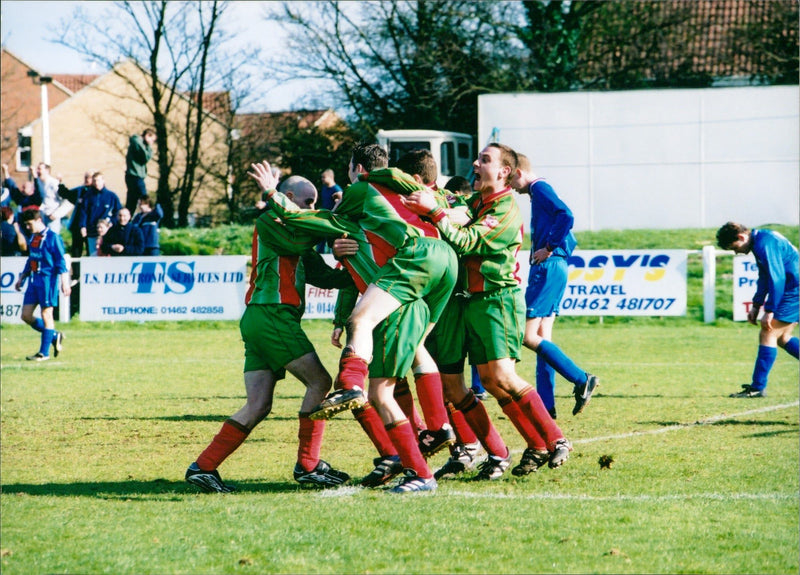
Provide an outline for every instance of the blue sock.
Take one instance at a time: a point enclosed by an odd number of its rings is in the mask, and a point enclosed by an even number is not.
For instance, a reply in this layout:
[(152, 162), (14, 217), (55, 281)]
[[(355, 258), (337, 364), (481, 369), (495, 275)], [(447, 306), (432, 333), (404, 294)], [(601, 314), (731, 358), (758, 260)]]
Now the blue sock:
[(43, 355), (48, 356), (50, 355), (50, 347), (54, 338), (56, 334), (56, 330), (48, 329), (44, 329), (42, 333), (41, 340), (41, 344), (39, 352)]
[(472, 376), (471, 389), (475, 394), (481, 393), (485, 393), (485, 389), (483, 387), (481, 383), (479, 374), (477, 368), (474, 364), (471, 368)]
[(549, 365), (541, 355), (537, 355), (536, 370), (536, 389), (548, 411), (552, 411), (555, 407), (555, 400), (554, 396), (555, 388), (555, 371), (553, 367)]
[(798, 337), (794, 337), (788, 341), (784, 347), (785, 351), (792, 355), (796, 359), (800, 359), (800, 340)]
[(585, 383), (588, 377), (586, 372), (582, 370), (552, 342), (543, 339), (535, 351), (563, 377), (572, 383), (576, 385)]
[(33, 329), (41, 333), (45, 332), (45, 326), (43, 320), (38, 317), (34, 319), (34, 323), (31, 326)]
[(767, 384), (768, 376), (777, 356), (777, 348), (767, 346), (759, 345), (758, 352), (754, 368), (752, 379), (752, 387), (757, 390), (764, 390)]

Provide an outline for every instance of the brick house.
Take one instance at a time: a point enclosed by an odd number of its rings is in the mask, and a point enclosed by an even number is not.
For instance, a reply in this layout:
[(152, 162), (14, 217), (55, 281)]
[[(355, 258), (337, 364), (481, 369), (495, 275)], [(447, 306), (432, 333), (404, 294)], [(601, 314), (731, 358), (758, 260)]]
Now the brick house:
[[(37, 72), (35, 78), (28, 74), (34, 69), (14, 54), (2, 49), (0, 68), (2, 74), (0, 85), (0, 153), (3, 163), (8, 165), (11, 176), (18, 179), (24, 179), (34, 156), (39, 160), (42, 156), (42, 149), (33, 150), (30, 145), (30, 129), (22, 130), (41, 117), (42, 86), (38, 82), (40, 76)], [(76, 83), (65, 84), (61, 82), (64, 77), (53, 77), (51, 82), (44, 85), (50, 110), (72, 97), (79, 87)]]
[[(124, 204), (126, 193), (124, 181), (125, 159), (129, 136), (152, 126), (152, 117), (136, 92), (147, 93), (149, 78), (143, 75), (133, 63), (127, 62), (102, 75), (76, 75), (54, 74), (46, 87), (48, 97), (50, 144), (50, 162), (53, 174), (62, 177), (65, 184), (71, 187), (82, 183), (84, 172), (90, 169), (103, 171), (108, 188), (116, 192)], [(201, 147), (204, 169), (200, 170), (203, 179), (198, 192), (192, 197), (190, 213), (199, 221), (225, 221), (227, 214), (223, 196), (228, 193), (229, 169), (229, 146), (233, 137), (253, 148), (257, 148), (278, 165), (280, 161), (277, 144), (288, 127), (328, 129), (343, 122), (333, 110), (307, 110), (303, 111), (237, 114), (232, 120), (229, 96), (226, 92), (206, 92), (202, 100), (209, 121)], [(2, 119), (2, 162), (8, 164), (11, 176), (19, 182), (27, 177), (28, 166), (34, 166), (43, 160), (41, 108), (41, 85), (35, 83), (29, 74), (33, 67), (3, 48), (2, 53)], [(173, 133), (181, 133), (192, 94), (182, 94), (170, 120)], [(168, 147), (178, 155), (174, 160), (172, 189), (176, 188), (184, 147), (177, 144)], [(148, 190), (154, 192), (157, 188), (158, 165), (154, 157), (149, 165)], [(248, 155), (245, 170), (254, 159)], [(228, 134), (228, 125), (236, 130)]]
[[(122, 62), (109, 72), (98, 76), (54, 75), (47, 86), (49, 117), (50, 162), (53, 174), (62, 178), (64, 183), (71, 187), (82, 183), (84, 173), (89, 169), (103, 171), (108, 189), (115, 191), (124, 205), (126, 194), (124, 179), (126, 152), (130, 135), (152, 126), (152, 116), (138, 94), (148, 94), (149, 79), (133, 62)], [(30, 66), (3, 48), (2, 53), (2, 159), (8, 164), (11, 176), (19, 181), (26, 179), (27, 166), (34, 166), (44, 159), (40, 85), (34, 83), (29, 74)], [(192, 198), (191, 211), (197, 217), (214, 217), (219, 209), (219, 200), (226, 192), (225, 176), (227, 172), (228, 142), (228, 127), (209, 112), (200, 148), (204, 176), (202, 184)], [(180, 95), (169, 119), (172, 133), (180, 137), (190, 103), (189, 98)], [(177, 179), (182, 173), (181, 165), (185, 158), (184, 148), (171, 138), (169, 149), (174, 153), (171, 189), (177, 188)], [(158, 165), (154, 157), (149, 165), (148, 190), (154, 193), (157, 188)], [(218, 94), (212, 97), (217, 101), (222, 97)]]

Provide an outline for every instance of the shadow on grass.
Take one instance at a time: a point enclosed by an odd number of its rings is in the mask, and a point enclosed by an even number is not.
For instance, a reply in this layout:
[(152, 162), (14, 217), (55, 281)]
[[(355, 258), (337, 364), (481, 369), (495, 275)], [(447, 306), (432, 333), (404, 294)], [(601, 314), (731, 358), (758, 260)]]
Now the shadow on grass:
[[(163, 479), (149, 481), (89, 482), (33, 484), (2, 484), (2, 494), (7, 497), (13, 495), (72, 497), (88, 497), (100, 499), (115, 499), (133, 500), (140, 499), (144, 501), (161, 500), (182, 500), (185, 495), (203, 494), (195, 487), (183, 481), (174, 481)], [(235, 496), (239, 494), (258, 493), (294, 493), (307, 491), (295, 482), (270, 482), (246, 481), (233, 483), (238, 491), (224, 496)], [(207, 494), (212, 497), (218, 494)]]
[(777, 435), (791, 434), (793, 435), (797, 433), (797, 429), (785, 429), (783, 430), (777, 430), (775, 431), (750, 434), (749, 437), (757, 438), (772, 437), (779, 436)]
[[(139, 420), (154, 421), (200, 422), (217, 422), (221, 423), (230, 417), (230, 414), (222, 415), (217, 414), (201, 415), (188, 414), (184, 415), (151, 417), (124, 417), (120, 416), (116, 417), (83, 417), (79, 420), (92, 421), (98, 420), (107, 421)], [(264, 420), (265, 422), (274, 421), (297, 421), (297, 416), (276, 416), (270, 415)]]
[[(749, 420), (727, 419), (718, 421), (708, 422), (699, 421), (694, 424), (686, 424), (685, 422), (673, 421), (658, 421), (636, 422), (641, 425), (655, 425), (663, 427), (668, 427), (692, 425), (727, 426), (735, 426), (739, 425), (744, 426), (790, 426), (798, 429), (798, 422), (779, 420), (764, 421), (760, 420)], [(787, 430), (788, 433), (794, 430)]]

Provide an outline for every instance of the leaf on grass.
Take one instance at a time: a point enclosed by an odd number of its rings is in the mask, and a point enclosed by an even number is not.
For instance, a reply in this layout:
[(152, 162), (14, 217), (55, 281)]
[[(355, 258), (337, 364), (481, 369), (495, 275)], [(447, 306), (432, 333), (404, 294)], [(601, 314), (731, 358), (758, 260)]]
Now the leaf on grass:
[(598, 460), (601, 469), (611, 469), (614, 462), (614, 459), (612, 455), (602, 455)]

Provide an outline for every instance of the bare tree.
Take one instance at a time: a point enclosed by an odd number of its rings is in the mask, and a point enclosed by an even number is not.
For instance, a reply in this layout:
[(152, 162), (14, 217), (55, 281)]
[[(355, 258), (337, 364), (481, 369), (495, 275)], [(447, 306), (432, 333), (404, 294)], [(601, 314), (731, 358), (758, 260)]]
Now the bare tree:
[[(227, 169), (225, 161), (219, 166), (203, 166), (202, 145), (205, 131), (211, 121), (232, 125), (231, 117), (218, 118), (205, 107), (205, 95), (209, 88), (225, 86), (237, 90), (250, 85), (246, 82), (239, 84), (229, 78), (233, 74), (242, 74), (240, 62), (247, 61), (253, 49), (245, 48), (229, 53), (224, 48), (231, 38), (222, 27), (229, 2), (215, 0), (208, 2), (185, 2), (154, 0), (137, 2), (125, 0), (116, 3), (101, 17), (91, 17), (79, 6), (70, 19), (62, 21), (52, 40), (121, 75), (115, 64), (123, 60), (133, 61), (141, 74), (149, 76), (148, 91), (143, 90), (135, 78), (122, 77), (149, 111), (157, 137), (157, 160), (159, 169), (157, 197), (163, 208), (167, 225), (174, 220), (177, 199), (178, 225), (186, 225), (193, 195), (209, 176), (225, 181)], [(169, 135), (178, 136), (184, 163), (176, 165), (177, 150), (171, 149)], [(178, 103), (189, 101), (182, 120), (176, 124), (174, 118), (179, 108)], [(233, 99), (242, 100), (238, 93)]]
[(506, 2), (476, 2), (464, 0), (410, 2), (392, 0), (385, 2), (285, 2), (273, 11), (271, 18), (294, 30), (289, 41), (291, 51), (297, 58), (274, 63), (273, 69), (285, 79), (317, 79), (335, 87), (338, 97), (337, 104), (351, 111), (355, 128), (368, 135), (378, 128), (423, 127), (473, 132), (476, 126), (477, 93), (508, 89), (512, 79), (502, 55), (506, 50), (507, 31), (495, 25), (507, 18), (514, 4)]
[(798, 0), (766, 1), (721, 0), (696, 2), (681, 0), (646, 1), (540, 0), (482, 2), (465, 0), (391, 0), (372, 2), (282, 2), (270, 16), (294, 31), (289, 40), (294, 58), (275, 63), (284, 79), (314, 79), (334, 86), (339, 105), (352, 112), (354, 126), (366, 135), (378, 128), (421, 128), (450, 129), (475, 134), (477, 130), (477, 95), (496, 92), (708, 86), (720, 77), (747, 76), (755, 83), (797, 83), (798, 74)]

